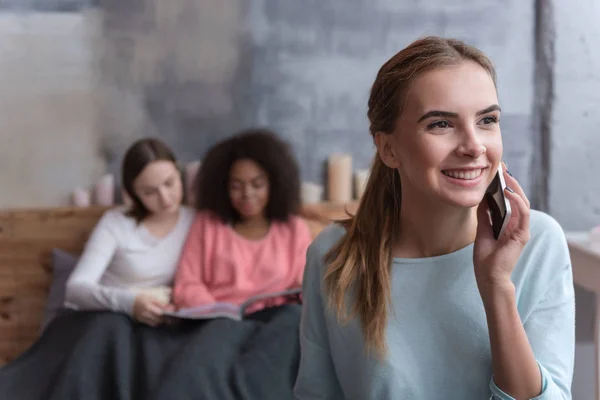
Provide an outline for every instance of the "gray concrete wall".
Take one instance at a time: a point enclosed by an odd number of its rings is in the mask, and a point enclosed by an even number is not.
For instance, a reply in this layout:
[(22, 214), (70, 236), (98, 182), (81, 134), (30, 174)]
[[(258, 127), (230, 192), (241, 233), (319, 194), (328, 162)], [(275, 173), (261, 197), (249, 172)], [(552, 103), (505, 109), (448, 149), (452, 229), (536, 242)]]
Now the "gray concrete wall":
[[(600, 3), (595, 0), (579, 0), (571, 2), (554, 1), (556, 38), (555, 43), (556, 59), (554, 67), (554, 83), (555, 91), (552, 124), (549, 181), (549, 210), (567, 230), (586, 230), (600, 223), (600, 133), (597, 128), (600, 124), (600, 54), (598, 50), (600, 43)], [(579, 288), (576, 292), (577, 306), (577, 341), (576, 368), (573, 389), (573, 399), (592, 399), (596, 377), (594, 361), (593, 335), (594, 329), (593, 320), (595, 309), (594, 296)]]
[(600, 45), (600, 3), (595, 0), (578, 0), (574, 2), (555, 2), (556, 14), (556, 59), (554, 73), (555, 84), (550, 181), (550, 210), (566, 229), (587, 229), (596, 224), (600, 224), (600, 198), (599, 194), (600, 150), (600, 55), (598, 49)]
[[(531, 2), (511, 2), (507, 5), (464, 2), (462, 7), (448, 6), (446, 2), (426, 2), (417, 8), (413, 3), (393, 1), (343, 1), (311, 2), (308, 7), (305, 2), (259, 0), (251, 2), (245, 14), (252, 33), (245, 43), (253, 59), (250, 86), (253, 123), (272, 125), (290, 138), (304, 167), (304, 178), (315, 180), (322, 174), (322, 161), (332, 151), (349, 151), (354, 155), (359, 167), (367, 166), (373, 153), (366, 116), (366, 103), (370, 86), (379, 67), (392, 55), (418, 37), (432, 34), (457, 37), (482, 48), (495, 60), (500, 77), (500, 96), (505, 112), (503, 120), (508, 161), (527, 187), (530, 156), (530, 126), (533, 56), (531, 52), (533, 23)], [(498, 17), (492, 25), (484, 16), (491, 12)], [(520, 55), (511, 59), (508, 54)]]
[(69, 12), (80, 11), (87, 8), (93, 4), (92, 0), (0, 0), (0, 9), (20, 12), (21, 11), (34, 11), (65, 12)]
[[(43, 119), (43, 127), (31, 127), (22, 133), (14, 126), (3, 130), (3, 136), (28, 138), (20, 151), (27, 153), (45, 138), (44, 148), (56, 166), (79, 165), (54, 184), (45, 176), (30, 174), (28, 180), (10, 178), (11, 194), (0, 195), (0, 206), (63, 205), (70, 189), (95, 179), (105, 170), (117, 174), (122, 154), (132, 139), (153, 134), (173, 146), (183, 162), (201, 158), (212, 144), (242, 128), (256, 125), (272, 127), (293, 144), (305, 180), (323, 182), (325, 157), (333, 151), (351, 151), (356, 169), (367, 167), (374, 150), (367, 130), (366, 105), (369, 88), (380, 65), (397, 51), (420, 36), (432, 34), (457, 37), (482, 48), (497, 63), (507, 162), (528, 192), (532, 149), (533, 48), (533, 1), (485, 2), (448, 5), (444, 2), (430, 1), (418, 4), (388, 0), (330, 0), (326, 2), (299, 2), (291, 0), (168, 0), (134, 1), (100, 0), (92, 21), (99, 34), (62, 36), (51, 42), (69, 49), (47, 54), (48, 60), (39, 67), (54, 65), (69, 82), (64, 87), (78, 85), (94, 107), (61, 118)], [(25, 59), (2, 53), (18, 69), (19, 62), (34, 75), (38, 64), (32, 62), (35, 52), (24, 49)], [(85, 118), (74, 142), (65, 139), (62, 123)], [(41, 40), (49, 40), (44, 30), (51, 22), (40, 15), (35, 24)], [(40, 98), (54, 95), (44, 82), (39, 88)], [(62, 67), (63, 51), (69, 51), (69, 68)], [(3, 92), (8, 99), (24, 85)], [(41, 186), (46, 196), (33, 195)], [(36, 8), (46, 3), (31, 1)], [(27, 112), (44, 107), (29, 106)], [(10, 165), (18, 165), (11, 154)], [(64, 18), (81, 18), (76, 13)], [(72, 142), (68, 151), (63, 142)], [(26, 165), (39, 163), (35, 158)]]
[[(240, 128), (259, 125), (272, 127), (293, 144), (305, 180), (322, 181), (324, 160), (332, 151), (352, 152), (357, 169), (367, 167), (373, 153), (366, 117), (366, 102), (370, 86), (380, 65), (397, 51), (418, 37), (431, 34), (454, 36), (479, 46), (491, 55), (498, 67), (507, 160), (528, 191), (531, 156), (531, 122), (533, 87), (533, 7), (531, 1), (489, 2), (474, 5), (466, 1), (460, 6), (431, 1), (419, 6), (391, 0), (374, 2), (370, 0), (313, 2), (257, 0), (251, 2), (195, 0), (155, 0), (151, 2), (134, 2), (128, 7), (113, 1), (103, 3), (105, 32), (101, 70), (103, 101), (99, 132), (105, 140), (107, 161), (110, 170), (116, 172), (125, 145), (134, 137), (148, 134), (157, 135), (173, 146), (184, 161), (202, 157), (211, 145)], [(487, 16), (494, 14), (494, 24)]]
[(0, 117), (0, 207), (20, 207), (67, 204), (70, 191), (77, 185), (87, 185), (104, 171), (105, 165), (98, 152), (98, 140), (94, 126), (93, 76), (92, 67), (93, 56), (90, 46), (90, 37), (94, 35), (94, 24), (86, 14), (71, 14), (53, 13), (20, 15), (0, 12)]

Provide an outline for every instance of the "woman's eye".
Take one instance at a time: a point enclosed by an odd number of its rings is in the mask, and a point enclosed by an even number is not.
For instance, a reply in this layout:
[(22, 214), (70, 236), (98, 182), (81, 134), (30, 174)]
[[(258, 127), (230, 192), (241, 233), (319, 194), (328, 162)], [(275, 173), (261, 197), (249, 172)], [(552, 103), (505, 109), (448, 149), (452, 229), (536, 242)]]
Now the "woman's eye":
[(482, 122), (487, 125), (496, 123), (498, 122), (498, 118), (494, 116), (488, 116), (484, 118), (483, 117)]
[(445, 129), (450, 127), (450, 125), (448, 121), (438, 121), (428, 125), (428, 129)]

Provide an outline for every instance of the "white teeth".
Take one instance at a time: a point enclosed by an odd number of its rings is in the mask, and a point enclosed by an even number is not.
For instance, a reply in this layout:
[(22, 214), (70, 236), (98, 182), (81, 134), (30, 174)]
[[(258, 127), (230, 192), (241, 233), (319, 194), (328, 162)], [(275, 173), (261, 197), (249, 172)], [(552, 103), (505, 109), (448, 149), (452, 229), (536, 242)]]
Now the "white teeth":
[(482, 169), (477, 169), (479, 170), (465, 171), (454, 171), (450, 170), (442, 171), (444, 174), (453, 178), (458, 179), (471, 180), (475, 179), (481, 175), (482, 171)]

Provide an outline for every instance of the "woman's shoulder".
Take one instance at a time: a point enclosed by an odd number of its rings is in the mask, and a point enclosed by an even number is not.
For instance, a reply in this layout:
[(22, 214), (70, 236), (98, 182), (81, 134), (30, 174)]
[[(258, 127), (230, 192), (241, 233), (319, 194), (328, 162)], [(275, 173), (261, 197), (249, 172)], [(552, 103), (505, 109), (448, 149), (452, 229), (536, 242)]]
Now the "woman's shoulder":
[(123, 205), (119, 205), (111, 208), (105, 211), (100, 220), (99, 223), (100, 224), (114, 228), (120, 228), (135, 227), (136, 223), (135, 219), (127, 215), (129, 208)]
[(296, 215), (292, 215), (288, 217), (287, 221), (278, 223), (279, 226), (294, 233), (303, 234), (310, 234), (310, 229), (308, 224), (306, 220), (300, 216)]
[(554, 217), (544, 212), (536, 210), (531, 210), (530, 217), (530, 241), (532, 244), (549, 246), (558, 245), (566, 245), (566, 237), (562, 227)]
[(97, 237), (107, 235), (114, 237), (118, 241), (124, 238), (130, 237), (132, 232), (136, 230), (136, 223), (135, 219), (127, 215), (128, 208), (124, 206), (115, 206), (105, 211), (100, 218), (94, 227), (92, 235)]
[(565, 235), (561, 226), (551, 215), (531, 209), (530, 218), (530, 239), (521, 254), (511, 277), (516, 287), (519, 300), (519, 309), (522, 315), (526, 315), (545, 299), (558, 295), (558, 291), (564, 290), (563, 294), (572, 291), (572, 269), (569, 250)]
[(329, 252), (346, 234), (346, 229), (338, 223), (333, 222), (323, 228), (315, 238), (309, 245), (306, 255), (306, 263), (304, 279), (305, 287), (320, 287), (323, 283), (323, 278), (327, 267), (326, 256)]
[(227, 224), (223, 222), (219, 216), (214, 213), (210, 211), (204, 210), (198, 211), (193, 211), (192, 217), (192, 229), (211, 230), (218, 230), (227, 228)]
[(322, 229), (309, 246), (309, 252), (320, 258), (326, 255), (332, 247), (340, 241), (346, 234), (346, 230), (340, 223), (333, 222)]
[[(514, 272), (517, 280), (531, 276), (535, 276), (535, 283), (543, 286), (562, 273), (570, 274), (570, 255), (565, 234), (560, 224), (553, 217), (546, 213), (535, 210), (531, 210), (530, 219), (530, 238), (521, 255), (519, 266)], [(526, 280), (531, 284), (533, 282)]]

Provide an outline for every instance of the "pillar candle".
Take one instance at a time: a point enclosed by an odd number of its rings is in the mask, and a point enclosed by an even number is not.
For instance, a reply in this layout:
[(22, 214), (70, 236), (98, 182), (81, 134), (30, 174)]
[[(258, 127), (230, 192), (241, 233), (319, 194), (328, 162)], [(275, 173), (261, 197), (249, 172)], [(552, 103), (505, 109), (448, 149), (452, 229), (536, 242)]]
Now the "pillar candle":
[(335, 153), (330, 155), (328, 162), (328, 197), (331, 202), (336, 203), (345, 203), (352, 200), (352, 158), (350, 154), (339, 153)]
[(196, 176), (201, 164), (201, 161), (198, 160), (187, 163), (185, 167), (185, 187), (187, 202), (188, 205), (193, 206), (195, 202), (195, 195), (194, 184)]
[(323, 186), (312, 182), (303, 182), (301, 186), (301, 199), (303, 204), (311, 204), (320, 202), (322, 199), (323, 190)]
[(114, 177), (110, 174), (106, 174), (98, 180), (95, 186), (95, 204), (103, 206), (110, 206), (114, 204)]
[(82, 188), (78, 188), (73, 191), (72, 196), (72, 201), (74, 206), (79, 207), (89, 207), (91, 203), (91, 195), (89, 190)]

